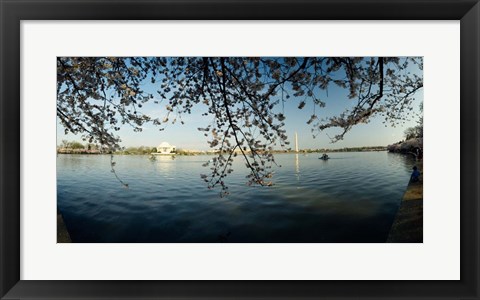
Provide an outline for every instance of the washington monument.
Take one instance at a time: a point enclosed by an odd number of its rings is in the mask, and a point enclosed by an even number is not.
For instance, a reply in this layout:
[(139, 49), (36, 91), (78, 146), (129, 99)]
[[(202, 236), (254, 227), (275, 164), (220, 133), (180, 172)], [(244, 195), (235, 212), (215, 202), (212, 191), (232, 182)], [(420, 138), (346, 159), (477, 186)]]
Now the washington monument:
[(295, 152), (297, 153), (299, 152), (298, 145), (298, 136), (296, 131), (295, 134)]

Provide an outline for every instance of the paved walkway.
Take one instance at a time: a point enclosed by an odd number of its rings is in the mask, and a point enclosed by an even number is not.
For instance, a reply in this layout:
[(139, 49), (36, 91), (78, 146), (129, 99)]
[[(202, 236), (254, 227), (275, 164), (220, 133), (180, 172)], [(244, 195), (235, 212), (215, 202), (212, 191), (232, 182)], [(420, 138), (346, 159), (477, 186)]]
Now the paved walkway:
[(72, 242), (68, 231), (63, 220), (63, 218), (59, 211), (58, 213), (57, 211), (57, 243), (70, 243)]
[(419, 164), (419, 169), (422, 173), (421, 182), (409, 183), (394, 221), (386, 242), (393, 243), (423, 243), (423, 166)]

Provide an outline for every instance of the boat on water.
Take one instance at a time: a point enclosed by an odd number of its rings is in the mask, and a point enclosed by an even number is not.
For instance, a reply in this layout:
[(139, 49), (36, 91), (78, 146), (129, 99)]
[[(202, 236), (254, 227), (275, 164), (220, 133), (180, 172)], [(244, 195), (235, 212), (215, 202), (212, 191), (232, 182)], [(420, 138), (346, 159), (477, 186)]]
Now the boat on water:
[(320, 158), (319, 156), (319, 159), (323, 160), (327, 161), (326, 160), (330, 159), (328, 155), (327, 154), (323, 154)]

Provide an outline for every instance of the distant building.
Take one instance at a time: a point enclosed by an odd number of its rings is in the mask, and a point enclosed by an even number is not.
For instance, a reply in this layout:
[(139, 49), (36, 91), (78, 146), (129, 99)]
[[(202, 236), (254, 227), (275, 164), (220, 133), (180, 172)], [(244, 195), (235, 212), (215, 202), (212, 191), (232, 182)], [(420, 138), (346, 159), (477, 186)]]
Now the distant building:
[(163, 142), (158, 146), (156, 148), (157, 152), (153, 154), (167, 154), (165, 155), (171, 154), (175, 154), (176, 152), (176, 146), (172, 145), (171, 145), (167, 142)]

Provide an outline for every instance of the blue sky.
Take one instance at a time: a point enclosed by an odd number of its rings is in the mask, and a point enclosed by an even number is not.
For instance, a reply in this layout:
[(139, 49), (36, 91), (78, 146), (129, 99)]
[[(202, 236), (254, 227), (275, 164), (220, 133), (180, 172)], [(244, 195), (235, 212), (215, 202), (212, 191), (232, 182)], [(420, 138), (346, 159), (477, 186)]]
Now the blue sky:
[[(313, 113), (313, 104), (308, 102), (302, 110), (297, 109), (299, 100), (292, 98), (285, 102), (284, 107), (285, 117), (285, 128), (293, 149), (295, 132), (298, 133), (299, 148), (304, 149), (356, 147), (367, 146), (385, 146), (403, 139), (405, 129), (417, 125), (418, 118), (416, 117), (395, 128), (382, 124), (383, 118), (379, 116), (371, 119), (370, 123), (356, 125), (345, 135), (344, 140), (332, 144), (328, 135), (332, 137), (340, 132), (338, 129), (330, 129), (320, 133), (315, 131), (316, 138), (313, 138), (312, 128), (314, 123), (307, 125), (307, 121)], [(183, 126), (179, 121), (175, 124), (168, 124), (162, 132), (156, 127), (150, 124), (143, 125), (143, 132), (134, 132), (130, 126), (124, 126), (117, 133), (122, 139), (121, 146), (127, 147), (132, 146), (156, 146), (164, 141), (183, 149), (200, 150), (208, 150), (207, 137), (197, 130), (198, 127), (206, 127), (214, 118), (210, 116), (200, 116), (208, 110), (205, 105), (200, 104), (192, 110), (192, 114), (182, 114)], [(356, 100), (347, 98), (348, 91), (332, 84), (328, 90), (328, 94), (323, 90), (319, 96), (327, 105), (322, 108), (316, 107), (315, 113), (320, 119), (336, 115), (353, 106)], [(151, 101), (143, 106), (142, 112), (152, 117), (157, 117), (161, 119), (166, 115), (165, 103), (156, 104)], [(57, 122), (57, 144), (60, 144), (62, 140), (81, 141), (81, 137), (71, 134), (65, 135), (63, 126)], [(414, 112), (419, 113), (419, 106), (423, 99), (423, 88), (415, 94), (415, 99), (413, 104)], [(144, 90), (155, 93), (155, 87), (150, 83), (145, 83)], [(276, 107), (281, 108), (281, 103)]]

